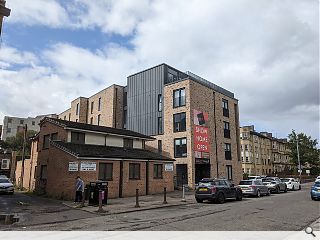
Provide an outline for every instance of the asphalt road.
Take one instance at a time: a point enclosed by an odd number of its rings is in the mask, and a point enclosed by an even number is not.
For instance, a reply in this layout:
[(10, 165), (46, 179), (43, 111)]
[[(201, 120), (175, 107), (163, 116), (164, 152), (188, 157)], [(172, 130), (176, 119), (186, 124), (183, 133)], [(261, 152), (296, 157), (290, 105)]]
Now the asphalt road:
[(158, 209), (112, 215), (93, 217), (71, 221), (67, 221), (62, 223), (29, 226), (24, 230), (66, 230), (85, 230), (89, 231), (98, 230), (135, 230), (184, 231), (188, 230), (197, 231), (205, 230), (210, 231), (246, 230), (247, 231), (294, 231), (301, 230), (316, 220), (320, 217), (320, 202), (310, 200), (310, 183), (299, 191), (277, 194), (273, 194), (269, 197), (253, 198), (244, 198), (242, 202), (234, 201), (229, 201), (223, 205), (218, 204), (206, 203), (200, 204), (194, 203), (182, 206), (176, 206)]

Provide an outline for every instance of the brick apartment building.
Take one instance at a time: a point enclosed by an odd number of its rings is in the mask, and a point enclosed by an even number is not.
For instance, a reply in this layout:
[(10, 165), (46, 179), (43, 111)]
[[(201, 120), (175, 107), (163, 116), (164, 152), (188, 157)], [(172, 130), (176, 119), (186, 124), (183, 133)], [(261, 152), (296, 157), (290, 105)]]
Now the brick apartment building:
[(225, 177), (237, 183), (242, 179), (239, 132), (239, 116), (238, 101), (232, 93), (190, 72), (182, 72), (165, 64), (161, 64), (131, 75), (127, 79), (127, 86), (113, 85), (88, 98), (82, 97), (71, 101), (71, 108), (58, 115), (60, 119), (130, 130), (154, 137), (156, 141), (146, 141), (146, 148), (176, 160), (174, 165), (175, 179), (176, 185), (188, 184), (192, 188), (202, 177)]
[(34, 140), (37, 144), (37, 164), (35, 172), (35, 191), (41, 193), (45, 193), (49, 196), (57, 198), (68, 199), (74, 199), (75, 179), (78, 175), (84, 180), (87, 185), (91, 181), (104, 180), (108, 181), (109, 197), (112, 198), (134, 196), (138, 187), (140, 195), (158, 193), (163, 192), (163, 188), (166, 186), (168, 191), (173, 191), (173, 159), (158, 154), (145, 149), (145, 142), (154, 140), (153, 138), (142, 134), (127, 130), (74, 122), (63, 120), (50, 118), (46, 118), (40, 122), (40, 132)]
[(240, 128), (241, 154), (243, 172), (252, 175), (276, 175), (276, 174), (287, 170), (291, 170), (293, 166), (290, 162), (288, 143), (286, 139), (280, 139), (272, 137), (272, 133), (264, 132), (256, 132), (253, 125), (251, 126), (244, 126)]

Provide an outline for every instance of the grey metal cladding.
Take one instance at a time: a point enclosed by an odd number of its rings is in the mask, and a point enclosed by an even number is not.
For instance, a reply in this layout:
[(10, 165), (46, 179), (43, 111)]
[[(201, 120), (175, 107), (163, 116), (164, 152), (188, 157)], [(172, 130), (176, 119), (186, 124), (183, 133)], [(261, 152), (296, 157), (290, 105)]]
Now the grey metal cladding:
[(164, 63), (163, 64), (127, 77), (128, 104), (127, 102), (128, 107), (127, 110), (128, 111), (127, 128), (129, 130), (136, 131), (148, 135), (158, 135), (158, 117), (162, 116), (164, 112), (158, 112), (158, 95), (162, 93), (164, 85), (165, 67)]

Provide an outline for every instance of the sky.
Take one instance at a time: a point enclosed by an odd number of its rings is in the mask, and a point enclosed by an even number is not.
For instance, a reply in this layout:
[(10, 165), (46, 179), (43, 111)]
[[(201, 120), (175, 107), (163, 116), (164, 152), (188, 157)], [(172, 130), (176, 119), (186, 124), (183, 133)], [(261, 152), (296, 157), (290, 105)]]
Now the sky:
[(7, 0), (7, 5), (11, 10), (11, 15), (4, 19), (0, 50), (0, 119), (7, 115), (21, 117), (61, 112), (69, 108), (72, 100), (80, 96), (88, 97), (112, 84), (126, 85), (126, 77), (132, 74), (164, 62), (182, 71), (190, 71), (234, 93), (239, 102), (241, 125), (255, 125), (256, 131), (269, 131), (279, 138), (286, 137), (293, 129), (319, 139), (319, 126), (320, 122), (319, 105), (319, 5), (318, 0), (194, 0), (64, 0)]

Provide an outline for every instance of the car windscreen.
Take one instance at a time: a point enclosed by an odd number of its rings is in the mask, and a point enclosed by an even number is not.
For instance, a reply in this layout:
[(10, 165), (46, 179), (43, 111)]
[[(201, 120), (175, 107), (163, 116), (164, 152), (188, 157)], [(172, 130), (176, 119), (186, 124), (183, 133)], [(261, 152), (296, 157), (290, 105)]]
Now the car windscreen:
[(252, 181), (250, 180), (242, 180), (244, 181), (240, 181), (239, 185), (251, 185), (252, 183)]
[(0, 179), (0, 183), (9, 183), (11, 182), (7, 179)]
[(264, 179), (261, 181), (266, 182), (271, 182), (273, 180), (269, 179)]
[(213, 181), (202, 181), (200, 182), (199, 183), (199, 187), (200, 185), (203, 186), (210, 186), (215, 185), (217, 184)]
[(280, 180), (283, 182), (289, 182), (291, 180), (287, 178), (284, 178)]
[(320, 182), (316, 182), (315, 181), (314, 186), (319, 187), (320, 187)]

